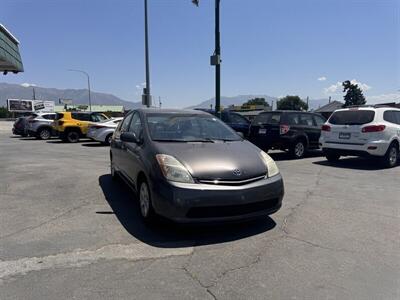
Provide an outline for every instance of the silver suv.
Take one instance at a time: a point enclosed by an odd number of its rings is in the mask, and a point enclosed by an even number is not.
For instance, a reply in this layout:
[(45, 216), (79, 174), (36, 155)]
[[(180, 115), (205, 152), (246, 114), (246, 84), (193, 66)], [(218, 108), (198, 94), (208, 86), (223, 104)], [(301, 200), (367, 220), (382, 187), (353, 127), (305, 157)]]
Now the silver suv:
[(27, 128), (28, 134), (35, 137), (39, 139), (46, 140), (50, 138), (53, 134), (52, 124), (55, 119), (56, 114), (54, 113), (43, 113), (41, 114), (35, 115), (31, 117), (28, 119)]

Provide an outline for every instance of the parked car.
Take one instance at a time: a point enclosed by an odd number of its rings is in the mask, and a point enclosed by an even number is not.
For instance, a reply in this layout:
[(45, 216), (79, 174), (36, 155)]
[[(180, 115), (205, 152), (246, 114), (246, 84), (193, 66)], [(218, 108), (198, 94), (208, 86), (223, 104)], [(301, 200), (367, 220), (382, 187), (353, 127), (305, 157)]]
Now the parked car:
[(28, 136), (27, 125), (27, 119), (31, 116), (23, 116), (17, 118), (13, 125), (12, 132), (15, 135), (19, 135), (23, 137), (27, 137)]
[(309, 149), (319, 149), (319, 140), (321, 133), (321, 129), (326, 120), (323, 116), (313, 113), (297, 111), (272, 111), (270, 112), (264, 112), (255, 117), (250, 127), (249, 136), (249, 140), (262, 149), (267, 151), (270, 149), (288, 150), (294, 158), (302, 158)]
[[(228, 110), (223, 110), (221, 113), (221, 120), (224, 122), (237, 132), (239, 132), (245, 137), (248, 135), (249, 129), (251, 123), (248, 119), (236, 112), (235, 112)], [(204, 111), (215, 115), (217, 115), (216, 114), (215, 110), (207, 109), (195, 109), (198, 110)]]
[(339, 160), (340, 156), (345, 156), (349, 155), (360, 156), (379, 157), (385, 167), (395, 167), (398, 161), (400, 142), (400, 109), (388, 107), (365, 107), (341, 109), (335, 111), (323, 127), (320, 142), (324, 153), (329, 161), (333, 162)]
[(89, 124), (94, 123), (102, 122), (109, 119), (107, 116), (101, 113), (93, 112), (63, 112), (61, 113), (57, 113), (56, 118), (53, 124), (54, 129), (62, 140), (66, 142), (75, 143), (79, 141), (79, 139), (86, 136), (88, 130)]
[(49, 139), (53, 134), (54, 136), (54, 131), (52, 127), (52, 123), (54, 122), (56, 115), (55, 113), (44, 113), (35, 115), (32, 116), (27, 119), (27, 131), (29, 136), (33, 136), (39, 139), (45, 140)]
[(87, 132), (87, 137), (99, 142), (100, 142), (105, 145), (110, 145), (112, 138), (112, 136), (116, 128), (120, 122), (123, 118), (113, 118), (115, 119), (105, 120), (105, 121), (94, 124), (89, 125), (88, 134)]
[(110, 148), (111, 174), (114, 178), (119, 175), (137, 192), (142, 216), (146, 221), (152, 220), (155, 216), (160, 215), (178, 222), (200, 222), (238, 220), (266, 216), (279, 210), (284, 193), (283, 181), (278, 168), (270, 156), (243, 138), (216, 117), (202, 111), (182, 110), (139, 109), (130, 112), (119, 125), (114, 133)]

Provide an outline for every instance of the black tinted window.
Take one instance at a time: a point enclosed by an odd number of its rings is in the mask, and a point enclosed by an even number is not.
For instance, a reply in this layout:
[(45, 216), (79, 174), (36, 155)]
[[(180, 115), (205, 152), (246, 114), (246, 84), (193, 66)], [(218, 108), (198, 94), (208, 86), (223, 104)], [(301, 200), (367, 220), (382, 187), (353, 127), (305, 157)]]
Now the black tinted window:
[(262, 113), (256, 116), (253, 122), (253, 124), (257, 125), (266, 124), (280, 124), (281, 116), (283, 114), (279, 113), (269, 112), (271, 113)]
[(314, 123), (313, 118), (311, 114), (300, 114), (300, 125), (307, 126), (314, 126)]
[(55, 115), (53, 114), (49, 114), (47, 115), (43, 115), (43, 117), (44, 119), (53, 120), (55, 119)]
[(373, 121), (374, 120), (375, 112), (371, 110), (349, 110), (345, 111), (338, 111), (333, 114), (329, 120), (329, 123), (336, 125), (361, 125), (369, 123)]
[(129, 125), (133, 115), (133, 113), (131, 113), (125, 117), (122, 122), (119, 129), (122, 132), (127, 132), (129, 128)]
[(58, 113), (57, 112), (56, 117), (55, 119), (58, 120), (62, 119), (64, 116), (64, 114), (62, 113)]
[(388, 122), (396, 124), (400, 124), (400, 112), (394, 111), (385, 111), (384, 114), (384, 120)]
[(291, 113), (287, 114), (286, 118), (288, 125), (299, 125), (300, 123), (300, 115), (295, 113)]
[(90, 115), (85, 113), (72, 113), (71, 115), (73, 119), (84, 121), (91, 121)]
[(248, 123), (247, 119), (244, 118), (244, 117), (234, 113), (233, 113), (231, 114), (230, 115), (230, 122), (232, 123), (244, 125), (247, 125)]
[(314, 115), (314, 118), (317, 126), (322, 126), (326, 121), (323, 117)]

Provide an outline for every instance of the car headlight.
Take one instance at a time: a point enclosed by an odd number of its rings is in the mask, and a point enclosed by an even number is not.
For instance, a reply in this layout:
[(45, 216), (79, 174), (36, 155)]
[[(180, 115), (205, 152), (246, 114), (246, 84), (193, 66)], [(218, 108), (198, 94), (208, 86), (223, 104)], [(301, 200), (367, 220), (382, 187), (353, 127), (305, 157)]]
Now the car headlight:
[(175, 157), (169, 155), (161, 154), (156, 154), (156, 158), (159, 165), (163, 174), (167, 180), (175, 182), (188, 183), (195, 183), (191, 175), (184, 165), (178, 161)]
[(269, 177), (271, 177), (279, 174), (280, 172), (275, 162), (268, 154), (263, 151), (260, 152), (263, 161), (267, 169), (268, 174), (266, 175)]

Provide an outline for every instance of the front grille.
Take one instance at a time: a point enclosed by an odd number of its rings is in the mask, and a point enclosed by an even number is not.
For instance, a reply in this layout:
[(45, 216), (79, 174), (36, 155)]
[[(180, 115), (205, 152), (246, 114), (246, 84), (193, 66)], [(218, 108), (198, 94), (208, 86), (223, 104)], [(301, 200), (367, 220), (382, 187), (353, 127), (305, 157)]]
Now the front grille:
[(203, 184), (216, 185), (234, 186), (238, 186), (247, 184), (255, 182), (260, 180), (265, 179), (266, 175), (261, 175), (263, 176), (260, 176), (244, 180), (211, 180), (199, 179), (198, 182)]
[(230, 217), (243, 215), (250, 214), (256, 212), (275, 208), (279, 202), (279, 198), (271, 199), (259, 202), (245, 204), (224, 206), (197, 207), (189, 209), (187, 216), (189, 218), (209, 218)]

